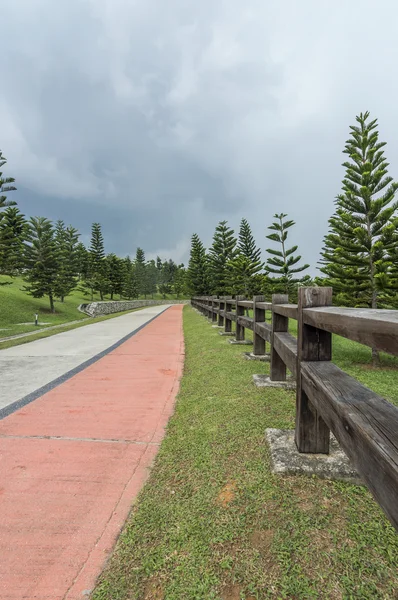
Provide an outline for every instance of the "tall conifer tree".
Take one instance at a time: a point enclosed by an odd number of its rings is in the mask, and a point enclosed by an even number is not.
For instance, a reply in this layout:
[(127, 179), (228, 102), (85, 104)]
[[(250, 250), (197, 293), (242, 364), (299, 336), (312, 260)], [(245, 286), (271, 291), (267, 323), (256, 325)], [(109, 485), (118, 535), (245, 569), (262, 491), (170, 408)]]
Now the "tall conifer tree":
[(194, 233), (191, 238), (191, 243), (190, 256), (187, 273), (187, 282), (190, 293), (194, 296), (199, 296), (209, 294), (208, 271), (208, 263), (205, 248), (198, 235), (199, 234)]
[(257, 247), (249, 224), (247, 220), (243, 218), (241, 222), (238, 241), (238, 251), (236, 257), (232, 259), (230, 263), (233, 291), (238, 294), (243, 294), (248, 297), (252, 295), (257, 291), (255, 287), (257, 283), (255, 276), (263, 269), (263, 264), (261, 260), (261, 249)]
[(142, 248), (138, 247), (136, 251), (135, 264), (135, 270), (138, 288), (138, 294), (141, 295), (147, 296), (148, 290), (146, 267), (145, 253)]
[(32, 217), (29, 222), (27, 238), (25, 265), (26, 267), (25, 280), (29, 285), (25, 286), (24, 290), (35, 298), (40, 298), (44, 296), (48, 296), (50, 303), (51, 312), (55, 312), (54, 299), (56, 292), (57, 273), (58, 267), (53, 225), (47, 218), (41, 217)]
[[(12, 185), (15, 181), (15, 179), (11, 177), (3, 177), (2, 171), (0, 170), (0, 221), (2, 218), (2, 209), (3, 209), (9, 206), (14, 206), (17, 202), (11, 200), (7, 200), (7, 193), (11, 191), (16, 191), (16, 186)], [(0, 149), (0, 169), (7, 163), (7, 159), (3, 155)]]
[(78, 254), (77, 250), (79, 234), (77, 230), (70, 225), (65, 227), (64, 221), (60, 220), (56, 222), (55, 231), (55, 245), (57, 256), (57, 265), (58, 263), (56, 292), (62, 303), (65, 297), (69, 295), (76, 286), (78, 270)]
[[(369, 120), (369, 111), (356, 116), (357, 125), (350, 127), (351, 134), (345, 145), (344, 152), (350, 159), (342, 164), (346, 170), (342, 185), (342, 193), (336, 198), (336, 211), (329, 221), (329, 233), (325, 236), (321, 262), (321, 271), (327, 275), (328, 281), (351, 305), (367, 306), (377, 308), (381, 299), (388, 302), (394, 280), (394, 270), (392, 262), (397, 242), (397, 202), (395, 198), (398, 185), (387, 173), (388, 163), (384, 155), (385, 142), (380, 142), (377, 127), (377, 119)], [(393, 290), (394, 297), (398, 290)], [(373, 359), (377, 360), (376, 352)]]
[(276, 286), (273, 291), (279, 291), (287, 294), (295, 291), (295, 285), (301, 280), (295, 276), (310, 267), (308, 264), (300, 265), (296, 264), (301, 260), (301, 256), (295, 254), (298, 249), (297, 245), (287, 248), (287, 240), (289, 229), (296, 223), (292, 220), (285, 220), (287, 214), (282, 213), (273, 215), (276, 220), (268, 229), (274, 232), (265, 237), (277, 243), (280, 249), (276, 250), (268, 247), (267, 252), (272, 256), (267, 259), (266, 271), (278, 276), (269, 279)]
[(234, 231), (227, 225), (227, 221), (223, 220), (217, 226), (213, 238), (213, 242), (209, 252), (208, 263), (209, 261), (209, 273), (211, 290), (213, 294), (221, 295), (225, 295), (232, 291), (232, 281), (230, 263), (237, 255), (236, 240), (234, 236)]
[(129, 300), (133, 299), (138, 298), (139, 294), (138, 286), (138, 282), (136, 274), (136, 268), (128, 255), (124, 260), (124, 276), (123, 295)]
[(101, 226), (99, 223), (93, 223), (92, 227), (91, 240), (89, 251), (90, 260), (89, 261), (89, 286), (94, 290), (99, 292), (101, 301), (104, 300), (104, 295), (106, 292), (109, 284), (107, 276), (107, 265), (105, 258), (104, 241)]
[(27, 232), (27, 225), (24, 216), (16, 206), (9, 206), (3, 213), (3, 217), (0, 221), (0, 273), (8, 275), (12, 277), (17, 275), (22, 268), (24, 263), (24, 243)]

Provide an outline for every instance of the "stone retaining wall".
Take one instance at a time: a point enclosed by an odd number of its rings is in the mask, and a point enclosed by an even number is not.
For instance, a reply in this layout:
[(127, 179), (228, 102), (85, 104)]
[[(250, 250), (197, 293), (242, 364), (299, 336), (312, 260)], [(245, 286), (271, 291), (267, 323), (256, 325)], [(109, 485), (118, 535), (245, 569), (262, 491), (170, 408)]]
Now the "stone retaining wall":
[(134, 300), (130, 301), (112, 301), (94, 302), (85, 304), (81, 304), (78, 308), (79, 311), (93, 317), (125, 311), (133, 310), (134, 309), (148, 306), (159, 305), (184, 304), (190, 303), (190, 300)]

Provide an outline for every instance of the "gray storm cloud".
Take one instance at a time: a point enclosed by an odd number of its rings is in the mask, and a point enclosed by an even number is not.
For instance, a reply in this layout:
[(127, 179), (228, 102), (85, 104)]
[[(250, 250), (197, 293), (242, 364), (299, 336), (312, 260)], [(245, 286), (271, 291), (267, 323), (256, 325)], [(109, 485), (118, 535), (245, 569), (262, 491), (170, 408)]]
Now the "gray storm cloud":
[(8, 159), (8, 173), (17, 178), (18, 192), (14, 195), (26, 214), (42, 214), (72, 222), (87, 237), (91, 220), (102, 221), (109, 251), (132, 253), (141, 244), (152, 257), (158, 253), (187, 261), (190, 234), (196, 230), (208, 245), (217, 221), (225, 218), (236, 228), (242, 215), (250, 220), (259, 245), (266, 248), (265, 231), (276, 211), (288, 212), (297, 222), (294, 236), (306, 261), (315, 266), (342, 175), (343, 145), (356, 114), (367, 109), (379, 120), (381, 138), (386, 141), (391, 175), (398, 177), (398, 156), (395, 67), (398, 56), (395, 26), (398, 10), (394, 1), (380, 0), (376, 16), (373, 3), (279, 1), (204, 0), (200, 3), (183, 0), (16, 0), (2, 7), (3, 84), (0, 99), (1, 148)]

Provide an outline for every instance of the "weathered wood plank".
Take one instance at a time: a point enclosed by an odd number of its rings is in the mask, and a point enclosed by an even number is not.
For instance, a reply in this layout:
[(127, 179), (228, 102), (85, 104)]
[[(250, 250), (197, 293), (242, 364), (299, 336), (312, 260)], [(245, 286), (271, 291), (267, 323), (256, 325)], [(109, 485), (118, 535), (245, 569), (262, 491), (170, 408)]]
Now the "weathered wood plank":
[(297, 373), (297, 339), (288, 332), (275, 332), (273, 339), (273, 347), (283, 361), (284, 363), (295, 377)]
[(224, 331), (227, 333), (231, 333), (232, 331), (232, 321), (229, 317), (229, 313), (231, 312), (232, 308), (232, 301), (231, 296), (227, 296), (229, 297), (225, 297), (225, 309), (224, 313), (225, 321)]
[(244, 341), (245, 339), (245, 329), (239, 322), (239, 318), (240, 316), (244, 316), (244, 311), (245, 311), (244, 307), (240, 306), (239, 302), (244, 300), (244, 296), (240, 296), (238, 295), (235, 300), (236, 316), (235, 323), (236, 321), (235, 337), (236, 341)]
[(298, 308), (297, 304), (290, 304), (286, 303), (282, 304), (283, 303), (276, 305), (273, 310), (279, 315), (284, 316), (288, 318), (297, 319), (298, 312)]
[(295, 439), (298, 450), (305, 453), (329, 453), (329, 446), (330, 432), (321, 415), (312, 405), (302, 385), (301, 366), (302, 361), (331, 361), (331, 334), (304, 323), (303, 316), (304, 310), (310, 307), (332, 305), (332, 288), (321, 287), (313, 288), (302, 287), (298, 289), (298, 343), (297, 347), (298, 357), (296, 407), (296, 418)]
[(249, 317), (243, 316), (238, 316), (237, 318), (237, 322), (242, 326), (253, 331), (254, 321), (254, 319)]
[(304, 362), (301, 366), (302, 384), (305, 392), (316, 410), (321, 413), (323, 418), (345, 451), (394, 526), (398, 528), (398, 408), (394, 406), (361, 384), (330, 362)]
[(211, 316), (213, 324), (214, 323), (216, 323), (218, 318), (217, 312), (217, 308), (215, 304), (216, 299), (217, 301), (217, 296), (213, 296), (212, 299), (212, 311)]
[(226, 311), (225, 314), (225, 316), (228, 320), (236, 322), (236, 315), (235, 313), (230, 311)]
[(218, 317), (218, 326), (223, 327), (225, 326), (225, 318), (226, 300), (230, 297), (226, 296), (220, 297), (220, 299)]
[(251, 301), (245, 300), (241, 300), (238, 302), (239, 306), (243, 306), (245, 308), (253, 308), (253, 302)]
[(265, 341), (270, 343), (271, 341), (271, 325), (264, 322), (262, 323), (255, 323), (254, 326), (255, 330), (254, 328), (255, 333), (261, 337)]
[(256, 305), (257, 307), (262, 309), (265, 310), (272, 310), (272, 303), (266, 302), (257, 302)]
[[(257, 295), (253, 297), (253, 313), (254, 323), (261, 323), (265, 322), (265, 310), (257, 305), (260, 303), (264, 303), (265, 299), (264, 295)], [(255, 326), (253, 329), (253, 354), (257, 356), (265, 355), (266, 343), (264, 338), (256, 333)]]
[(392, 310), (343, 308), (335, 307), (329, 307), (325, 308), (316, 308), (306, 309), (303, 316), (304, 322), (309, 325), (334, 333), (363, 344), (394, 355), (398, 355), (398, 311)]
[(271, 381), (286, 381), (286, 365), (281, 355), (276, 350), (274, 342), (274, 336), (275, 332), (288, 332), (288, 317), (278, 314), (277, 309), (278, 305), (288, 303), (288, 295), (284, 294), (272, 294), (272, 328), (271, 353), (270, 376)]

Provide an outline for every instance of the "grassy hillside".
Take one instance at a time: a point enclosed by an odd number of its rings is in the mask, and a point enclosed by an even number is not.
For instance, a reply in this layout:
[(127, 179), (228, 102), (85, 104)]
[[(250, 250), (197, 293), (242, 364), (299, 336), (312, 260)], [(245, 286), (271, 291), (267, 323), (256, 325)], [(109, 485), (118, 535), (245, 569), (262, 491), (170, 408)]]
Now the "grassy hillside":
[[(34, 298), (22, 291), (24, 284), (22, 278), (15, 278), (10, 285), (0, 285), (0, 338), (37, 330), (34, 324), (35, 313), (39, 314), (39, 323), (47, 323), (39, 328), (43, 328), (86, 318), (86, 315), (78, 311), (77, 308), (80, 304), (89, 302), (91, 300), (83, 295), (83, 293), (76, 290), (62, 302), (56, 302), (55, 306), (56, 312), (54, 314), (50, 312), (49, 302), (48, 298)], [(6, 281), (10, 281), (9, 277), (0, 276), (0, 283)], [(153, 298), (158, 299), (162, 298), (161, 294), (156, 294)], [(100, 300), (99, 295), (95, 295), (94, 300)], [(111, 299), (107, 297), (104, 299)]]
[[(39, 322), (48, 323), (42, 327), (55, 325), (85, 318), (85, 315), (77, 310), (77, 306), (82, 303), (87, 301), (80, 292), (75, 291), (62, 303), (57, 301), (55, 306), (56, 310), (55, 314), (51, 314), (48, 298), (34, 298), (22, 291), (25, 282), (20, 278), (16, 278), (11, 285), (0, 286), (0, 337), (4, 337), (36, 330), (34, 323), (35, 313), (39, 314)], [(0, 281), (9, 281), (8, 278), (0, 276)], [(32, 323), (27, 326), (26, 323)]]

